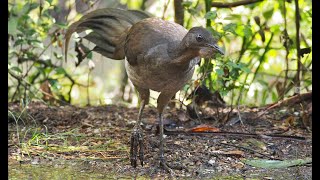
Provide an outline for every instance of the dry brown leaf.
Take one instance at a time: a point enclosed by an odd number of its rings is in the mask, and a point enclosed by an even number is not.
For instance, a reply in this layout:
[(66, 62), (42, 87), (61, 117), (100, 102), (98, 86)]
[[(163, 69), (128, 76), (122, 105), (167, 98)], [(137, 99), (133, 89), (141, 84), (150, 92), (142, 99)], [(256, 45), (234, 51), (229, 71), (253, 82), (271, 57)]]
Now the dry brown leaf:
[(212, 126), (203, 124), (204, 125), (200, 125), (190, 129), (189, 131), (192, 132), (219, 132), (220, 130), (219, 128), (213, 127)]
[(236, 150), (228, 151), (224, 152), (226, 151), (216, 150), (218, 151), (212, 151), (213, 154), (219, 154), (222, 155), (220, 154), (224, 155), (235, 156), (244, 156), (244, 152), (240, 150)]

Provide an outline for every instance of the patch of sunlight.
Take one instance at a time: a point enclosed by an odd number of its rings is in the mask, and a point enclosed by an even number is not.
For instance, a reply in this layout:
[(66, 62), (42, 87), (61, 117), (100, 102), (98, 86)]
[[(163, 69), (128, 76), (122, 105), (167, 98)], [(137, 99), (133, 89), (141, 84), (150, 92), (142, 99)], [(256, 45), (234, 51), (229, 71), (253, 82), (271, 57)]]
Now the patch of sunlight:
[(77, 21), (82, 16), (81, 14), (76, 12), (76, 8), (70, 8), (73, 7), (75, 4), (75, 0), (68, 0), (70, 1), (65, 1), (65, 7), (67, 7), (71, 9), (69, 14), (68, 17), (67, 21), (69, 22), (72, 21)]
[(153, 14), (157, 17), (162, 17), (163, 13), (163, 8), (164, 4), (168, 1), (155, 1), (152, 5), (151, 4), (147, 10), (148, 12), (152, 12), (152, 14)]
[(245, 8), (245, 6), (239, 6), (233, 9), (233, 11), (234, 14), (244, 14), (249, 13), (249, 9)]
[(79, 88), (75, 86), (72, 90), (71, 93), (72, 100), (73, 99), (78, 99), (80, 97), (80, 93)]
[(270, 69), (270, 65), (268, 63), (264, 63), (263, 66), (264, 69), (266, 70)]
[(109, 105), (112, 104), (112, 97), (110, 97), (110, 94), (104, 93), (103, 97), (105, 97), (103, 99), (105, 104)]
[(104, 82), (101, 77), (95, 77), (97, 76), (93, 77), (93, 81), (90, 83), (94, 83), (95, 84), (92, 86), (90, 87), (94, 87), (93, 88), (100, 91), (104, 89)]
[(130, 106), (128, 107), (137, 107), (138, 103), (138, 95), (137, 97), (136, 95), (132, 97), (132, 102)]
[(270, 63), (275, 63), (279, 64), (277, 63), (283, 63), (283, 59), (284, 61), (283, 56), (276, 56), (275, 61), (276, 62), (273, 62), (273, 57), (272, 60), (269, 60)]
[(275, 57), (279, 54), (278, 50), (277, 50), (272, 49), (268, 51), (268, 55), (271, 57)]
[[(258, 46), (262, 47), (263, 45), (263, 41), (262, 43), (261, 36), (257, 36), (257, 38), (261, 40), (261, 41), (257, 41), (254, 43)], [(262, 50), (264, 49), (259, 49)]]
[(262, 86), (258, 83), (252, 83), (249, 89), (248, 94), (249, 97), (254, 97), (255, 91), (258, 90), (258, 91), (262, 89)]
[(37, 8), (29, 12), (29, 14), (28, 14), (30, 18), (31, 18), (33, 22), (37, 22), (39, 19), (39, 8)]
[[(264, 53), (265, 49), (263, 48), (262, 48), (258, 50), (260, 55), (262, 55)], [(258, 40), (258, 42), (259, 42), (259, 41)], [(258, 43), (257, 42), (257, 44), (258, 44)], [(261, 43), (261, 45), (262, 45), (262, 44)]]
[(40, 59), (44, 60), (45, 61), (50, 60), (52, 58), (48, 55), (46, 54), (42, 54), (44, 55), (41, 55)]
[(271, 20), (270, 24), (283, 24), (284, 22), (284, 20), (282, 16), (280, 11), (275, 11), (272, 17), (272, 22)]

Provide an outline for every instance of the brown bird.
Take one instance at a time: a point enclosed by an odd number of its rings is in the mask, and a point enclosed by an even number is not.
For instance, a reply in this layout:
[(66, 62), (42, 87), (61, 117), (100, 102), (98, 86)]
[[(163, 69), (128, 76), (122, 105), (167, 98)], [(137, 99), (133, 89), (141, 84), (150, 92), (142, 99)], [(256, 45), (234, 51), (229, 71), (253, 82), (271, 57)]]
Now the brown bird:
[(216, 52), (224, 54), (221, 48), (217, 46), (216, 41), (207, 29), (200, 27), (193, 27), (189, 31), (182, 26), (173, 22), (165, 21), (161, 19), (152, 17), (148, 14), (141, 11), (106, 8), (93, 11), (85, 15), (78, 21), (71, 25), (67, 31), (66, 35), (65, 54), (67, 54), (69, 40), (73, 32), (81, 32), (85, 30), (91, 29), (92, 31), (84, 37), (96, 45), (92, 50), (112, 59), (118, 60), (125, 59), (125, 67), (129, 78), (137, 90), (141, 101), (137, 121), (133, 129), (131, 138), (130, 159), (132, 167), (136, 167), (138, 157), (143, 167), (143, 132), (141, 126), (141, 118), (145, 105), (149, 103), (150, 90), (160, 92), (157, 102), (158, 118), (160, 122), (160, 145), (159, 150), (160, 166), (170, 172), (172, 171), (167, 164), (164, 155), (164, 148), (163, 113), (165, 108), (170, 100), (192, 77), (195, 65), (200, 61), (200, 57), (210, 57)]

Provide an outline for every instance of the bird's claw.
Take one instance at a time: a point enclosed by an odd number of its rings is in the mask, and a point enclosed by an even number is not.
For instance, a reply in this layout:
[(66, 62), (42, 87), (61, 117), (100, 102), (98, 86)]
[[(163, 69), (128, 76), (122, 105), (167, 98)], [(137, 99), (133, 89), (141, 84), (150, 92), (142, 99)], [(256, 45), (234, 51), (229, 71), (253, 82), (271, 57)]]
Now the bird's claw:
[(173, 170), (169, 166), (165, 160), (164, 157), (160, 157), (160, 168), (162, 168), (169, 173), (170, 173), (171, 176), (174, 176), (175, 175)]
[(143, 135), (141, 127), (136, 127), (138, 128), (134, 128), (131, 137), (130, 154), (130, 158), (131, 164), (135, 169), (137, 165), (137, 160), (139, 156), (139, 159), (142, 167), (143, 165), (144, 160), (144, 156), (143, 147), (144, 149), (143, 142)]

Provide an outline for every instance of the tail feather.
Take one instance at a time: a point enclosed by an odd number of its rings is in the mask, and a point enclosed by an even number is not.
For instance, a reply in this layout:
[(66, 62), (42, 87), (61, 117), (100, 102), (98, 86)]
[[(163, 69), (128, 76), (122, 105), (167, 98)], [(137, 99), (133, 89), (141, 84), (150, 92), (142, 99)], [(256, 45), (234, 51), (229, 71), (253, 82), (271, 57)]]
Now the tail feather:
[(150, 15), (144, 12), (135, 10), (125, 10), (109, 8), (104, 9), (99, 9), (91, 12), (85, 15), (78, 21), (72, 24), (68, 29), (65, 36), (66, 39), (65, 44), (65, 60), (67, 61), (68, 44), (73, 33), (75, 32), (79, 33), (89, 29), (93, 31), (88, 34), (84, 38), (96, 45), (92, 50), (98, 53), (109, 58), (119, 60), (125, 58), (124, 49), (124, 44), (127, 33), (132, 25), (143, 19), (150, 17)]

